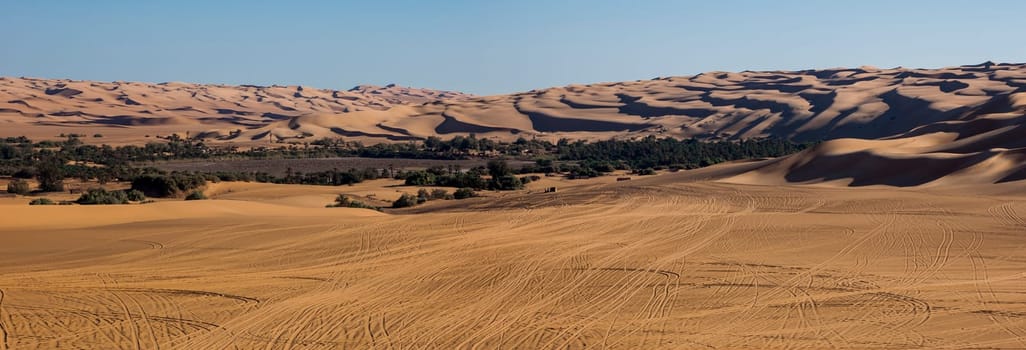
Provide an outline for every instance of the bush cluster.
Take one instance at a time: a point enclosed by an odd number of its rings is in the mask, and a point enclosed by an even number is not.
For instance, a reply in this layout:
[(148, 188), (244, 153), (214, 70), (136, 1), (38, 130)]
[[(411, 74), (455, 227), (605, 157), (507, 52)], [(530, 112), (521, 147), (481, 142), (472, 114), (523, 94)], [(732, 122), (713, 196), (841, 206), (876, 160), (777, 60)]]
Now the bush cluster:
[[(518, 178), (505, 160), (490, 160), (486, 168), (477, 168), (464, 172), (448, 172), (443, 168), (439, 167), (421, 171), (408, 172), (400, 175), (407, 186), (430, 186), (449, 187), (497, 190), (514, 190), (523, 188), (525, 178)], [(488, 174), (491, 179), (485, 180), (483, 175)]]
[(146, 174), (135, 177), (132, 181), (131, 189), (139, 191), (147, 196), (161, 198), (176, 196), (183, 193), (203, 187), (206, 183), (207, 178), (202, 175), (177, 173), (167, 175), (153, 174)]
[(194, 190), (185, 197), (186, 202), (187, 201), (198, 200), (205, 200), (209, 198), (201, 191), (199, 190)]
[(7, 184), (7, 192), (13, 194), (24, 195), (29, 194), (31, 190), (28, 182), (20, 179), (15, 179)]
[(138, 191), (108, 191), (104, 189), (89, 189), (75, 200), (76, 203), (89, 205), (94, 204), (129, 204), (128, 192), (132, 192), (132, 198), (138, 198), (143, 194)]
[(130, 202), (141, 202), (147, 200), (142, 192), (135, 190), (118, 190), (110, 191), (100, 188), (88, 189), (74, 202), (83, 205), (102, 205), (127, 204)]
[(401, 208), (412, 207), (418, 204), (418, 197), (408, 193), (403, 193), (400, 197), (392, 203), (392, 208)]
[(359, 201), (354, 200), (340, 193), (336, 198), (335, 203), (329, 204), (325, 207), (334, 208), (357, 208), (379, 210), (381, 209), (378, 207), (372, 206)]
[(475, 191), (471, 188), (461, 188), (457, 190), (453, 193), (454, 200), (455, 198), (456, 200), (469, 198), (477, 196), (476, 195)]
[(464, 199), (476, 196), (476, 194), (472, 188), (460, 188), (451, 194), (447, 191), (442, 189), (434, 189), (430, 191), (426, 189), (419, 189), (416, 195), (407, 193), (403, 193), (400, 198), (393, 202), (392, 207), (395, 208), (403, 208), (415, 206), (432, 200), (443, 200)]

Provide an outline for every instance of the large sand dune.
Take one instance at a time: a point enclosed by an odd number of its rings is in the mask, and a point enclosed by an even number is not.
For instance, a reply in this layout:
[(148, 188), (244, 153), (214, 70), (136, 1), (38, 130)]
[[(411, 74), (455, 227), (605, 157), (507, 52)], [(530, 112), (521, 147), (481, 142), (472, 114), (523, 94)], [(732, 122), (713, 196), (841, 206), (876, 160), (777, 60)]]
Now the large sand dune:
[(587, 139), (651, 135), (732, 139), (762, 137), (784, 137), (799, 140), (818, 140), (851, 137), (873, 139), (903, 134), (929, 123), (963, 120), (967, 111), (1003, 101), (1026, 87), (1026, 65), (989, 63), (938, 69), (878, 69), (870, 67), (799, 71), (717, 72), (640, 81), (567, 86), (506, 95), (477, 97), (458, 93), (398, 87), (360, 86), (347, 91), (321, 90), (293, 86), (274, 87), (203, 85), (179, 83), (152, 84), (119, 82), (111, 83), (13, 78), (0, 79), (0, 122), (52, 138), (55, 130), (105, 131), (115, 137), (131, 134), (190, 133), (215, 141), (242, 143), (269, 140), (296, 140), (325, 137), (345, 137), (375, 142), (392, 142), (471, 133), (503, 139), (527, 137)]
[(559, 193), (516, 193), (494, 197), (430, 204), (413, 215), (391, 215), (356, 209), (310, 208), (330, 200), (334, 188), (252, 184), (218, 184), (236, 187), (211, 201), (99, 207), (29, 207), (23, 199), (0, 199), (4, 224), (0, 226), (0, 349), (103, 348), (157, 349), (508, 348), (552, 349), (745, 348), (1026, 348), (1026, 257), (1021, 247), (1026, 203), (1022, 198), (963, 192), (795, 186), (777, 187), (690, 181), (694, 173), (683, 172), (618, 183), (608, 177), (563, 187)]
[(729, 178), (728, 181), (747, 183), (815, 183), (828, 182), (852, 186), (876, 185), (907, 186), (967, 185), (1001, 183), (1026, 179), (1026, 92), (1017, 92), (999, 96), (986, 104), (968, 109), (956, 119), (940, 121), (920, 126), (902, 134), (875, 140), (852, 139), (830, 140), (798, 154), (763, 162), (757, 168)]

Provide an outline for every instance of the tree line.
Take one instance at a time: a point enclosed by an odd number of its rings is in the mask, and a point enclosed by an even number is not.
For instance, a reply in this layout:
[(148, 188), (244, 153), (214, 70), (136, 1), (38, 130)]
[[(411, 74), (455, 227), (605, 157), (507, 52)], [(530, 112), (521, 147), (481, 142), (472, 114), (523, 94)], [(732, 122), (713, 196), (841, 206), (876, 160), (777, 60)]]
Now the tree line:
[[(64, 179), (96, 180), (101, 184), (112, 181), (131, 181), (134, 189), (153, 197), (171, 196), (191, 191), (206, 181), (253, 181), (288, 184), (345, 185), (380, 178), (393, 177), (413, 186), (434, 186), (488, 190), (514, 190), (535, 179), (528, 176), (517, 176), (531, 173), (562, 174), (572, 179), (595, 177), (617, 170), (631, 170), (638, 174), (649, 174), (658, 169), (691, 169), (734, 160), (783, 156), (808, 148), (810, 144), (777, 139), (705, 142), (694, 139), (657, 138), (653, 136), (633, 140), (577, 141), (562, 139), (555, 143), (542, 140), (520, 138), (510, 143), (478, 138), (474, 135), (457, 136), (445, 141), (435, 136), (414, 142), (370, 145), (339, 139), (322, 139), (307, 144), (282, 146), (276, 148), (260, 147), (244, 150), (231, 146), (210, 147), (200, 140), (172, 136), (140, 146), (87, 145), (74, 134), (61, 141), (33, 141), (25, 137), (0, 138), (0, 175), (22, 179), (37, 178), (42, 192), (62, 191)], [(343, 157), (348, 156), (386, 158), (454, 159), (491, 158), (487, 166), (463, 170), (457, 166), (439, 167), (413, 171), (374, 169), (331, 170), (302, 173), (289, 170), (283, 177), (261, 172), (171, 173), (158, 169), (139, 165), (149, 161), (190, 159), (235, 158), (253, 159)], [(535, 160), (533, 164), (514, 169), (501, 159)], [(8, 191), (25, 192), (26, 182), (12, 181)]]

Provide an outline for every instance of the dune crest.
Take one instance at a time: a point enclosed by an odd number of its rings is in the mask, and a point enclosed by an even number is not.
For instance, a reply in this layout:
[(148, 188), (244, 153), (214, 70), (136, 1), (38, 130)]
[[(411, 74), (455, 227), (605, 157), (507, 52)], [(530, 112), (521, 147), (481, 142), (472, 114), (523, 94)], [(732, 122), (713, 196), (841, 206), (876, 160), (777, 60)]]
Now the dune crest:
[(345, 91), (316, 89), (299, 86), (237, 86), (170, 83), (99, 82), (21, 78), (0, 78), (0, 123), (19, 125), (19, 129), (131, 128), (136, 133), (191, 132), (212, 142), (246, 143), (274, 136), (276, 142), (339, 136), (371, 142), (401, 142), (435, 136), (448, 137), (472, 133), (508, 141), (520, 137), (596, 139), (653, 135), (683, 138), (726, 139), (780, 137), (806, 141), (852, 138), (873, 139), (897, 136), (932, 123), (958, 121), (982, 107), (1013, 109), (1026, 103), (1020, 93), (1026, 86), (1026, 64), (985, 64), (933, 69), (880, 68), (869, 67), (792, 71), (738, 72), (710, 72), (693, 76), (658, 78), (651, 80), (564, 86), (505, 95), (475, 96), (454, 92), (390, 86), (361, 85)]

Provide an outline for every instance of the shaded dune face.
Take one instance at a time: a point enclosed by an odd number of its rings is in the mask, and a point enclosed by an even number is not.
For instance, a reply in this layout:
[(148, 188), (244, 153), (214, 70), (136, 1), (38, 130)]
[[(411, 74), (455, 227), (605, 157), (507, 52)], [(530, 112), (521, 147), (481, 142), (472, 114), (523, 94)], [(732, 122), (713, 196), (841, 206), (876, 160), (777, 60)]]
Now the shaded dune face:
[(949, 119), (940, 118), (941, 114), (925, 116), (938, 121), (916, 127), (902, 134), (876, 139), (859, 140), (850, 138), (830, 140), (794, 155), (762, 162), (760, 166), (727, 176), (726, 181), (765, 184), (835, 182), (842, 185), (854, 186), (883, 185), (905, 187), (993, 184), (1026, 179), (1026, 89), (1020, 88), (1013, 92), (994, 96), (984, 104), (973, 107), (958, 107), (954, 117)]

